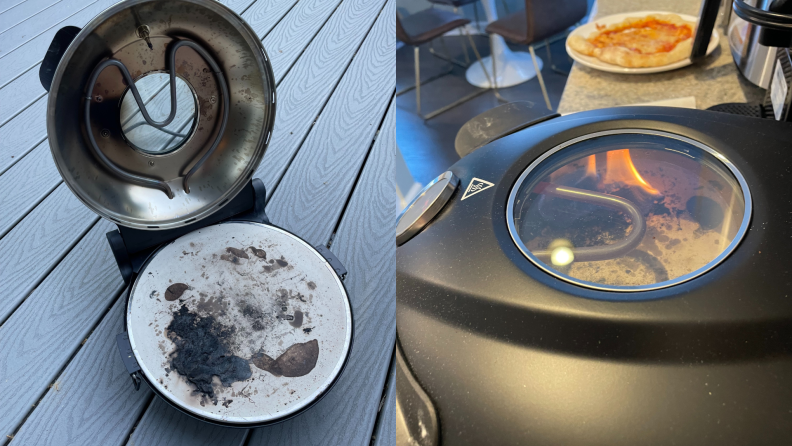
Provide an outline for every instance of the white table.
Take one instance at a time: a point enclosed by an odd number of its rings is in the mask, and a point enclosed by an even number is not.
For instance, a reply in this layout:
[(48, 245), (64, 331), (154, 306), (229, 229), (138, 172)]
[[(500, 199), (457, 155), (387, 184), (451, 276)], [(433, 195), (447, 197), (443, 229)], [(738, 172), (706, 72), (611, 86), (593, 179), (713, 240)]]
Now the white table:
[[(493, 57), (495, 58), (495, 73), (497, 77), (495, 81), (498, 88), (510, 87), (528, 81), (536, 76), (536, 70), (529, 54), (525, 52), (515, 52), (511, 51), (502, 37), (497, 35), (490, 35), (490, 42), (493, 55), (483, 58), (483, 62), (488, 72), (486, 74), (481, 65), (477, 63), (472, 64), (466, 73), (466, 78), (469, 83), (481, 88), (491, 88), (487, 75), (492, 75)], [(482, 0), (488, 22), (489, 24), (498, 19), (494, 0)], [(542, 70), (543, 62), (537, 55), (536, 60), (539, 70)]]

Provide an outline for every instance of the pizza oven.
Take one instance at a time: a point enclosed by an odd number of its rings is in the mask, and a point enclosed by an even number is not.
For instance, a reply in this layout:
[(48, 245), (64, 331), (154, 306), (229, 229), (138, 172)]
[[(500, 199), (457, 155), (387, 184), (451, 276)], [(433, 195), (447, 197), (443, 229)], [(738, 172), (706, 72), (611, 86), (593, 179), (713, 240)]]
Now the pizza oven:
[(792, 277), (785, 258), (791, 249), (789, 170), (789, 124), (706, 111), (648, 107), (626, 107), (579, 113), (511, 127), (488, 139), (428, 186), (400, 217), (397, 241), (397, 319), (399, 346), (399, 415), (404, 431), (414, 438), (442, 439), (443, 444), (701, 444), (702, 437), (716, 444), (780, 444), (792, 434), (789, 403), (792, 399)]

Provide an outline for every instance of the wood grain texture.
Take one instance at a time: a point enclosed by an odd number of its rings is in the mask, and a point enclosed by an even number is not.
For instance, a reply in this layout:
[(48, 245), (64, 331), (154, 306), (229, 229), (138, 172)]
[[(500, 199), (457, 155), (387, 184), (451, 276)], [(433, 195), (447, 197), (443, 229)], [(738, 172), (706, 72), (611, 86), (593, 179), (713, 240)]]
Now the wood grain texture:
[(10, 443), (14, 446), (102, 446), (123, 444), (134, 424), (150, 400), (151, 392), (146, 385), (141, 385), (140, 391), (135, 391), (128, 373), (119, 357), (115, 339), (115, 335), (123, 331), (123, 317), (126, 298), (124, 293), (115, 303), (97, 328), (57, 380), (58, 386), (50, 389)]
[(0, 91), (0, 125), (4, 125), (17, 115), (46, 94), (46, 92), (40, 83), (38, 69), (34, 69), (27, 72), (4, 87)]
[[(392, 104), (381, 130), (339, 226), (331, 249), (349, 270), (345, 283), (349, 294), (355, 320), (353, 348), (346, 368), (336, 384), (323, 399), (303, 415), (274, 426), (253, 430), (249, 446), (279, 445), (369, 445), (388, 368), (393, 352), (395, 340), (395, 229), (397, 210), (395, 204), (395, 183), (393, 172), (395, 157), (395, 105)], [(389, 21), (393, 25), (393, 1), (386, 10)]]
[(28, 153), (45, 140), (46, 136), (46, 97), (42, 97), (9, 122), (0, 127), (0, 175), (21, 159)]
[(226, 428), (207, 424), (185, 415), (172, 407), (160, 398), (155, 397), (129, 439), (127, 446), (242, 446), (248, 434), (248, 429)]
[(219, 3), (223, 4), (231, 9), (235, 12), (240, 15), (253, 4), (257, 0), (217, 0)]
[(396, 425), (396, 400), (395, 402), (396, 394), (395, 361), (392, 361), (387, 384), (387, 390), (383, 404), (378, 417), (378, 424), (374, 436), (375, 440), (373, 446), (392, 446), (396, 444)]
[[(395, 88), (394, 62), (395, 42), (395, 5), (391, 0), (382, 11), (374, 26), (353, 60), (288, 170), (273, 195), (272, 203), (267, 205), (267, 213), (274, 224), (288, 228), (311, 243), (316, 244), (328, 239), (332, 229), (322, 229), (312, 221), (337, 221), (370, 147), (374, 135), (379, 127), (389, 99)], [(299, 210), (294, 207), (294, 203), (301, 203)]]
[(7, 172), (0, 176), (0, 210), (0, 239), (18, 222), (26, 215), (53, 190), (60, 184), (61, 180), (51, 155), (47, 141), (40, 144)]
[(0, 33), (0, 55), (4, 55), (12, 51), (48, 29), (54, 27), (67, 18), (72, 15), (87, 7), (97, 0), (90, 0), (86, 1), (66, 1), (58, 3), (52, 7), (42, 10), (29, 18), (14, 26), (4, 32)]
[(1, 13), (0, 14), (0, 33), (5, 31), (22, 22), (41, 11), (50, 7), (59, 2), (61, 0), (28, 0)]
[(100, 221), (0, 328), (0, 392), (3, 396), (3, 403), (0, 407), (0, 438), (12, 434), (29, 410), (60, 372), (121, 291), (123, 283), (104, 235), (114, 227), (110, 223)]
[(248, 23), (260, 39), (264, 38), (297, 2), (297, 0), (258, 0), (242, 14), (242, 18)]
[(9, 232), (0, 242), (0, 323), (5, 320), (9, 315), (61, 259), (63, 255), (77, 243), (98, 218), (79, 201), (63, 183)]
[(261, 163), (254, 176), (262, 179), (268, 191), (274, 190), (311, 129), (316, 118), (328, 100), (381, 10), (384, 0), (345, 0), (333, 14), (292, 68), (287, 76), (278, 86), (278, 105), (272, 139)]
[(335, 10), (339, 4), (340, 0), (302, 0), (293, 8), (289, 12), (283, 19), (266, 37), (263, 41), (264, 46), (268, 53), (277, 84), (279, 83), (310, 42)]
[(42, 60), (54, 36), (61, 27), (68, 26), (82, 27), (100, 12), (116, 2), (112, 0), (100, 0), (89, 4), (89, 6), (66, 18), (56, 26), (52, 27), (28, 41), (14, 50), (8, 51), (0, 57), (0, 87), (4, 87), (11, 81), (34, 67), (38, 73), (38, 65)]

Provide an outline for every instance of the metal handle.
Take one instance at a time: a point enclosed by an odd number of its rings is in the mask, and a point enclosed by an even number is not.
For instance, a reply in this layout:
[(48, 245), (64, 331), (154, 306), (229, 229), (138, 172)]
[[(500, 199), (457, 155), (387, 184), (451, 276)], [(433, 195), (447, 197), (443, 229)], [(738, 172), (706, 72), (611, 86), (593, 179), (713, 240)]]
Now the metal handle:
[[(634, 227), (628, 236), (614, 244), (589, 247), (572, 248), (575, 261), (599, 261), (619, 257), (630, 252), (640, 244), (646, 232), (646, 223), (638, 207), (630, 201), (621, 197), (570, 187), (556, 185), (542, 181), (534, 188), (533, 193), (548, 195), (569, 200), (583, 202), (616, 210), (628, 214)], [(531, 251), (531, 253), (545, 263), (550, 260), (552, 251), (548, 250)]]

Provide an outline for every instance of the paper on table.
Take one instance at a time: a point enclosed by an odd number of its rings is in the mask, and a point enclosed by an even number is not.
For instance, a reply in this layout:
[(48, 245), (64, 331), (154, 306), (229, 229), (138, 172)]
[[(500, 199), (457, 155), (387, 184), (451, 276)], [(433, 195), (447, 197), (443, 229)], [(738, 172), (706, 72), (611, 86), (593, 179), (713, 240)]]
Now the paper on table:
[(696, 100), (694, 96), (687, 96), (689, 97), (684, 97), (672, 99), (662, 100), (644, 103), (629, 104), (623, 106), (659, 106), (676, 107), (685, 108), (696, 109)]
[[(696, 100), (694, 96), (688, 96), (679, 98), (662, 100), (644, 103), (624, 104), (618, 106), (659, 106), (674, 107), (696, 109)], [(570, 113), (566, 113), (561, 115), (566, 115)]]

